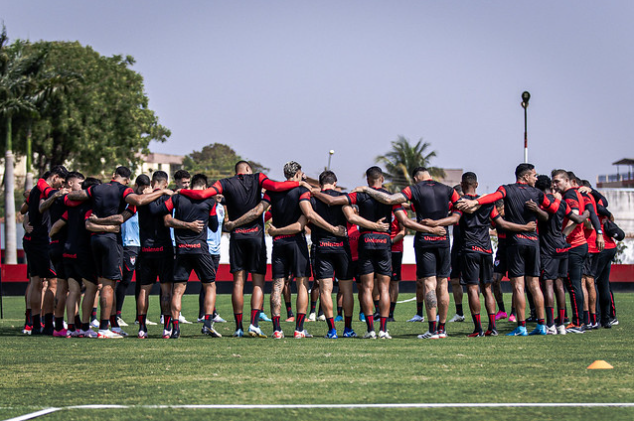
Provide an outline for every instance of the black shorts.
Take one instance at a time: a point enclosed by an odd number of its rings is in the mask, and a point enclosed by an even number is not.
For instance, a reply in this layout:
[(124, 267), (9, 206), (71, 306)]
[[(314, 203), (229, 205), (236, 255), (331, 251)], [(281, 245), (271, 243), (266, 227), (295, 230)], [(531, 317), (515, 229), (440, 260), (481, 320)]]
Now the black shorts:
[(303, 235), (297, 235), (289, 238), (274, 239), (271, 260), (272, 258), (272, 278), (275, 279), (287, 278), (288, 276), (301, 277), (311, 277), (310, 259), (307, 242)]
[(417, 277), (418, 279), (436, 276), (438, 278), (446, 278), (450, 275), (451, 261), (450, 250), (448, 247), (438, 248), (420, 249), (415, 247), (415, 251), (417, 267)]
[(351, 271), (355, 282), (360, 283), (360, 277), (358, 269), (358, 260), (351, 260)]
[(599, 253), (588, 253), (584, 261), (583, 275), (589, 277), (595, 278), (597, 274), (598, 263), (598, 259)]
[(468, 285), (476, 285), (480, 282), (484, 284), (488, 284), (492, 282), (493, 274), (493, 259), (491, 254), (487, 254), (468, 252), (461, 253), (462, 263), (462, 273), (461, 273), (463, 282)]
[(554, 280), (558, 278), (566, 279), (568, 272), (568, 252), (560, 254), (554, 256), (548, 255), (541, 255), (541, 280)]
[(67, 279), (73, 279), (81, 284), (83, 280), (96, 284), (98, 283), (96, 270), (92, 254), (86, 253), (82, 254), (72, 254), (74, 255), (65, 254), (63, 260)]
[(174, 272), (173, 283), (188, 282), (192, 270), (194, 271), (202, 283), (207, 283), (214, 282), (216, 278), (216, 271), (213, 260), (210, 254), (206, 253), (202, 254), (177, 254), (174, 263)]
[(315, 254), (314, 273), (314, 278), (318, 280), (325, 279), (331, 279), (336, 275), (337, 278), (341, 280), (351, 280), (353, 277), (352, 261), (349, 253), (343, 252), (332, 252), (326, 253), (317, 251)]
[(49, 278), (55, 278), (57, 275), (50, 258), (49, 251), (49, 244), (40, 244), (24, 241), (23, 246), (27, 259), (28, 274), (32, 277)]
[(506, 246), (502, 246), (497, 249), (494, 261), (494, 273), (499, 274), (506, 275), (508, 270), (507, 266), (506, 251)]
[(123, 257), (123, 246), (119, 243), (115, 237), (102, 235), (93, 235), (91, 238), (91, 247), (97, 273), (98, 277), (119, 281), (122, 279), (122, 270), (121, 266)]
[(136, 246), (123, 246), (123, 270), (127, 272), (132, 272), (136, 269), (137, 265), (137, 259), (139, 255), (140, 247)]
[(55, 272), (58, 279), (67, 279), (64, 264), (63, 258), (63, 254), (64, 244), (59, 242), (51, 243), (49, 247), (49, 256)]
[(452, 248), (451, 253), (451, 269), (449, 277), (451, 279), (460, 279), (462, 270), (462, 253), (453, 250)]
[(266, 246), (263, 234), (259, 233), (252, 236), (247, 236), (241, 235), (238, 240), (233, 236), (231, 237), (229, 250), (230, 258), (230, 270), (232, 274), (239, 271), (245, 271), (249, 273), (262, 274), (263, 276), (266, 272), (266, 265), (267, 261), (266, 252)]
[(402, 264), (403, 252), (397, 251), (399, 252), (392, 251), (392, 273), (391, 282), (397, 282), (401, 280)]
[[(160, 283), (171, 283), (174, 279), (174, 255), (156, 256), (154, 254), (150, 257), (141, 252), (136, 262), (136, 280), (141, 285), (151, 285), (155, 283), (158, 277)], [(214, 274), (214, 281), (215, 279), (215, 272)]]
[(539, 245), (511, 245), (507, 247), (507, 261), (509, 278), (515, 278), (525, 276), (539, 277), (541, 268), (540, 263)]

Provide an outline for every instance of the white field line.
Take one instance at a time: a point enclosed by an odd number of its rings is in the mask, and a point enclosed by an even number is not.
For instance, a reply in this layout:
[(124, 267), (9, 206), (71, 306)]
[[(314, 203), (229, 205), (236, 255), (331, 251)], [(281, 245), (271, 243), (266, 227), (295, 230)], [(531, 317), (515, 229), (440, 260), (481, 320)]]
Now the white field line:
[(559, 403), (404, 403), (382, 404), (298, 404), (244, 405), (85, 405), (49, 408), (7, 420), (5, 421), (25, 421), (63, 410), (108, 409), (370, 409), (374, 408), (393, 409), (411, 408), (416, 409), (451, 408), (501, 408), (524, 407), (538, 407), (543, 408), (554, 407), (584, 407), (588, 408), (603, 407), (625, 407), (634, 408), (634, 403), (582, 403), (563, 402)]
[(414, 297), (412, 298), (400, 301), (397, 301), (398, 304), (406, 303), (408, 302), (415, 301), (416, 299), (416, 297)]

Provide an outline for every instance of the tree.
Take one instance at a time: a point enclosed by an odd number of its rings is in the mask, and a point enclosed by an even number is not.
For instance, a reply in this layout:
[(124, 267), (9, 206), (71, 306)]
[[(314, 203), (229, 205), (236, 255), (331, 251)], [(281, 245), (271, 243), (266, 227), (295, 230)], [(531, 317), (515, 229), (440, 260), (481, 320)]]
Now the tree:
[[(32, 150), (35, 169), (40, 173), (54, 165), (64, 164), (90, 174), (109, 173), (114, 165), (124, 165), (134, 167), (140, 163), (140, 155), (149, 153), (148, 144), (153, 140), (164, 142), (171, 134), (169, 130), (159, 124), (157, 115), (148, 107), (149, 102), (144, 90), (142, 76), (130, 68), (135, 62), (131, 56), (116, 55), (111, 57), (104, 57), (88, 46), (83, 46), (77, 42), (41, 42), (27, 44), (27, 49), (36, 54), (40, 51), (47, 51), (45, 64), (38, 80), (43, 93), (35, 99), (39, 117), (19, 126), (20, 138), (25, 139), (32, 133)], [(18, 152), (26, 155), (28, 142), (22, 141), (17, 147)]]
[(28, 52), (24, 43), (18, 42), (11, 47), (7, 46), (8, 38), (4, 25), (0, 37), (0, 110), (5, 138), (4, 148), (5, 156), (5, 172), (4, 176), (5, 194), (5, 232), (6, 264), (17, 264), (16, 222), (15, 205), (13, 137), (13, 119), (19, 116), (30, 115), (36, 115), (37, 111), (33, 103), (32, 99), (37, 93), (36, 75), (41, 71), (47, 51), (43, 49), (35, 54)]
[[(217, 180), (235, 175), (234, 167), (236, 162), (243, 160), (248, 161), (248, 160), (241, 157), (229, 146), (221, 143), (215, 143), (203, 147), (201, 151), (195, 151), (185, 156), (183, 163), (183, 167), (191, 173), (203, 173), (207, 175), (210, 180)], [(266, 172), (270, 169), (257, 162), (250, 161), (253, 172)]]
[(388, 153), (376, 157), (375, 162), (383, 165), (386, 171), (385, 178), (391, 182), (385, 184), (392, 190), (401, 189), (412, 184), (412, 171), (417, 167), (423, 167), (427, 168), (433, 177), (441, 178), (445, 176), (444, 170), (440, 168), (430, 166), (431, 159), (437, 156), (436, 151), (426, 152), (431, 147), (431, 143), (423, 142), (422, 138), (413, 146), (406, 137), (399, 135), (397, 139), (391, 143), (392, 148)]

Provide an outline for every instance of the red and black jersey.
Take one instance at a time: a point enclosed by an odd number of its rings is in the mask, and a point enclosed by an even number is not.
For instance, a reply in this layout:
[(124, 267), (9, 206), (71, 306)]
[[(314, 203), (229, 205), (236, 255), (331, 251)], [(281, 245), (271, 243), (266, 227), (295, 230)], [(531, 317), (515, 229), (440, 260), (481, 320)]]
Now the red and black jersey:
[[(387, 223), (391, 225), (392, 211), (400, 207), (400, 205), (394, 206), (381, 203), (377, 201), (367, 194), (365, 193), (351, 193), (347, 195), (349, 204), (356, 204), (359, 208), (359, 215), (370, 222), (376, 222), (383, 218), (385, 223)], [(376, 190), (389, 194), (391, 193), (382, 187)], [(360, 226), (360, 233), (368, 232), (368, 230)], [(388, 229), (388, 235), (392, 232)]]
[(594, 196), (588, 194), (582, 193), (582, 197), (584, 201), (584, 208), (589, 211), (589, 219), (591, 223), (593, 228), (588, 229), (583, 224), (584, 235), (588, 244), (588, 253), (599, 253), (596, 243), (597, 230), (601, 230), (601, 223), (599, 222), (598, 215), (597, 204), (595, 200)]
[[(482, 205), (487, 204), (491, 204), (500, 199), (504, 199), (505, 211), (505, 219), (510, 222), (523, 225), (537, 220), (536, 214), (526, 207), (525, 203), (530, 200), (534, 202), (544, 210), (551, 214), (555, 213), (558, 208), (558, 204), (550, 201), (540, 190), (524, 183), (519, 182), (514, 184), (500, 186), (496, 192), (479, 198), (478, 203)], [(539, 241), (539, 235), (535, 232), (507, 232), (507, 245), (538, 245)]]
[[(262, 189), (269, 191), (285, 191), (299, 186), (299, 183), (294, 181), (276, 182), (271, 180), (265, 175), (261, 173), (253, 174), (238, 174), (232, 177), (219, 180), (206, 190), (180, 190), (180, 194), (193, 199), (205, 199), (220, 194), (224, 195), (226, 202), (228, 214), (230, 220), (235, 220), (242, 216), (253, 208), (260, 202), (262, 195)], [(264, 222), (259, 218), (248, 224), (246, 224), (232, 231), (231, 235), (263, 235)]]
[[(127, 205), (125, 198), (129, 195), (134, 193), (133, 189), (113, 180), (108, 183), (91, 186), (86, 191), (91, 200), (93, 213), (99, 218), (103, 218), (122, 213), (126, 209)], [(101, 235), (116, 238), (121, 242), (121, 234), (107, 233), (93, 233), (93, 235)]]
[[(327, 222), (334, 226), (347, 226), (347, 220), (343, 212), (343, 206), (328, 206), (323, 202), (312, 197), (310, 200), (313, 210)], [(331, 233), (326, 231), (317, 225), (311, 224), (311, 239), (313, 244), (319, 244), (320, 241), (331, 242), (338, 242), (345, 241), (345, 237), (336, 237)], [(333, 197), (337, 197), (345, 194), (335, 190), (329, 189), (327, 190), (322, 190), (322, 193)]]
[[(450, 204), (456, 203), (460, 198), (459, 194), (451, 187), (432, 180), (424, 180), (414, 185), (404, 188), (401, 192), (413, 205), (412, 209), (416, 211), (417, 223), (427, 218), (434, 220), (443, 219), (449, 215)], [(450, 241), (448, 235), (444, 235), (440, 236), (433, 234), (417, 232), (415, 236), (415, 247), (422, 248), (450, 248)]]
[(57, 191), (51, 188), (44, 179), (39, 179), (36, 185), (32, 189), (26, 201), (28, 205), (29, 220), (29, 224), (33, 227), (33, 231), (29, 234), (25, 235), (24, 240), (29, 241), (34, 244), (48, 244), (50, 240), (48, 235), (50, 230), (51, 224), (50, 213), (47, 211), (40, 213), (39, 209), (40, 201), (48, 199), (53, 194)]
[[(567, 243), (566, 238), (563, 234), (563, 226), (564, 221), (573, 211), (565, 201), (560, 201), (558, 209), (556, 213), (549, 215), (549, 221), (538, 221), (538, 227), (540, 242), (540, 250), (541, 254), (553, 257), (566, 253), (571, 246)], [(552, 202), (556, 202), (555, 197), (551, 194), (547, 194), (547, 198)]]
[[(400, 224), (393, 211), (391, 216), (392, 220), (390, 228), (390, 238), (392, 242), (391, 251), (394, 252), (403, 252), (403, 239), (394, 244), (394, 239), (400, 231)], [(401, 210), (406, 211), (401, 207), (396, 210)]]
[[(179, 194), (171, 197), (163, 203), (161, 212), (164, 214), (171, 213), (174, 209), (174, 218), (186, 222), (201, 221), (212, 231), (218, 230), (218, 221), (216, 213), (216, 206), (217, 202), (213, 198), (201, 200), (195, 200)], [(174, 234), (176, 245), (176, 254), (198, 254), (209, 253), (207, 238), (207, 230), (205, 229), (198, 233), (188, 229), (184, 229), (174, 228)]]
[[(583, 199), (577, 188), (570, 188), (564, 192), (563, 199), (573, 211), (577, 211), (579, 214), (583, 213), (584, 208), (585, 208)], [(571, 246), (572, 249), (587, 243), (583, 230), (582, 225), (577, 225), (567, 237), (567, 241)], [(569, 219), (567, 217), (563, 223), (564, 229), (568, 224)]]
[(85, 222), (92, 213), (91, 204), (88, 202), (80, 202), (75, 206), (69, 205), (61, 217), (62, 220), (66, 221), (68, 229), (66, 241), (64, 245), (64, 257), (73, 258), (77, 258), (78, 254), (92, 258), (91, 253), (91, 233), (85, 228)]
[(145, 206), (138, 207), (139, 227), (139, 234), (142, 253), (149, 257), (155, 256), (160, 257), (173, 257), (173, 246), (169, 227), (165, 226), (164, 219), (167, 210), (164, 204), (168, 199), (168, 196), (164, 195)]
[[(266, 192), (262, 200), (271, 204), (271, 212), (273, 223), (277, 227), (284, 227), (291, 224), (296, 223), (303, 214), (299, 205), (300, 201), (305, 200), (311, 201), (310, 191), (303, 187), (297, 187), (287, 191), (279, 192)], [(285, 236), (276, 236), (279, 237), (287, 237)]]
[(353, 224), (347, 223), (347, 227), (348, 239), (350, 247), (351, 255), (351, 261), (358, 261), (358, 247), (360, 234), (358, 226)]
[[(67, 201), (67, 195), (64, 195), (55, 199), (48, 211), (50, 216), (50, 221), (51, 225), (55, 224), (62, 216), (66, 210), (65, 202)], [(67, 234), (67, 226), (64, 227), (58, 231), (58, 233), (51, 237), (51, 244), (55, 243), (63, 245), (65, 243)]]
[[(459, 222), (460, 241), (463, 252), (475, 252), (481, 254), (492, 254), (492, 248), (489, 230), (492, 221), (496, 220), (499, 216), (497, 209), (493, 203), (492, 204), (482, 205), (479, 209), (472, 213), (463, 213)], [(465, 195), (464, 198), (472, 200), (478, 199), (478, 195)]]

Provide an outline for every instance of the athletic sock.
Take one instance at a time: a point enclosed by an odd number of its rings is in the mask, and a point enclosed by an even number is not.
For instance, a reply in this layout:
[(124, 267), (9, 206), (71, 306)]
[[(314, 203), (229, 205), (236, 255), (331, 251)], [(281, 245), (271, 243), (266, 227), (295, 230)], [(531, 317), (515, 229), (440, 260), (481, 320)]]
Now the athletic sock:
[(108, 330), (109, 320), (105, 319), (107, 320), (101, 320), (100, 323), (99, 329), (102, 330)]
[(55, 317), (55, 331), (60, 331), (64, 328), (63, 323), (64, 320), (63, 317)]
[(42, 327), (41, 324), (40, 314), (36, 314), (32, 316), (33, 329), (35, 329), (39, 331), (41, 328)]
[(554, 324), (554, 308), (552, 307), (547, 307), (545, 308), (546, 312), (547, 326), (551, 328)]
[(173, 332), (180, 332), (179, 321), (178, 319), (174, 319), (172, 320)]
[(434, 320), (435, 321), (430, 321), (428, 322), (429, 328), (429, 332), (433, 334), (437, 333), (436, 332), (436, 321)]
[(593, 325), (597, 323), (597, 317), (596, 313), (591, 313), (590, 316), (591, 318), (591, 322)]
[(439, 321), (438, 325), (438, 329), (437, 327), (438, 332), (444, 332), (445, 330), (445, 323), (440, 323)]
[(210, 314), (205, 314), (204, 317), (204, 326), (205, 326), (210, 329), (211, 329), (212, 325), (211, 327), (212, 319), (212, 315)]
[(170, 326), (171, 322), (171, 315), (165, 315), (163, 316), (164, 324), (164, 330), (171, 330)]
[(244, 330), (243, 327), (243, 314), (241, 313), (234, 313), (234, 317), (236, 326), (236, 330)]
[(324, 315), (324, 313), (322, 309), (321, 308), (320, 306), (318, 313), (317, 312), (317, 317), (320, 317)]
[(251, 312), (251, 317), (250, 324), (256, 327), (259, 327), (259, 315), (261, 311), (262, 310), (256, 309), (252, 309)]
[(293, 317), (292, 305), (291, 302), (285, 302), (287, 314), (287, 318)]
[(281, 331), (280, 320), (280, 316), (272, 316), (274, 331)]
[(299, 313), (297, 314), (296, 323), (296, 331), (300, 331), (300, 332), (304, 330), (304, 323), (306, 315), (305, 313)]
[(331, 317), (327, 318), (326, 317), (327, 327), (328, 325), (328, 330), (331, 330), (335, 328), (334, 319)]
[(417, 302), (417, 311), (416, 315), (423, 317), (424, 302)]
[(518, 327), (526, 327), (526, 322), (525, 320), (523, 321), (519, 321), (518, 319)]
[(374, 308), (375, 313), (379, 313), (380, 311), (379, 304), (379, 300), (375, 300), (374, 302), (374, 306), (375, 310)]
[(395, 302), (391, 302), (390, 305), (389, 317), (393, 318), (394, 317), (394, 313), (395, 309), (397, 303)]
[(583, 320), (585, 324), (589, 324), (589, 311), (584, 311), (583, 314)]
[(347, 328), (351, 329), (352, 327), (351, 325), (352, 321), (352, 317), (350, 316), (345, 316), (344, 320), (345, 322), (345, 328)]
[(118, 328), (120, 327), (117, 320), (117, 316), (115, 315), (111, 315), (110, 318), (110, 323), (112, 328)]
[(481, 321), (481, 317), (479, 313), (478, 314), (472, 313), (472, 316), (474, 324), (474, 332), (481, 332), (482, 330)]
[(53, 329), (53, 314), (51, 313), (46, 313), (44, 316), (44, 328), (47, 329)]
[(382, 331), (386, 332), (387, 330), (386, 326), (387, 324), (387, 319), (388, 318), (380, 316), (380, 331)]
[(337, 306), (337, 314), (338, 316), (342, 316), (343, 307), (339, 306)]
[(456, 310), (456, 314), (460, 316), (464, 316), (463, 309), (463, 305), (461, 304), (457, 304), (457, 303), (455, 304)]
[(137, 320), (139, 323), (139, 330), (142, 331), (147, 332), (146, 319), (146, 315), (144, 314), (137, 316)]
[(543, 325), (545, 324), (545, 320), (543, 319), (538, 319), (537, 324), (539, 325)]
[(116, 316), (117, 318), (121, 318), (121, 316), (122, 312), (120, 311), (116, 311)]
[(506, 312), (505, 310), (505, 306), (503, 300), (499, 301), (497, 301), (498, 309), (498, 310), (502, 312)]
[(311, 303), (310, 314), (315, 313), (316, 305), (317, 302), (315, 301), (311, 301)]
[(84, 331), (88, 331), (90, 329), (90, 325), (87, 321), (86, 323), (83, 323), (80, 325), (82, 330)]
[(365, 318), (366, 316), (367, 331), (374, 331), (374, 318), (373, 314), (367, 315), (366, 313)]
[(28, 326), (32, 326), (32, 316), (31, 309), (26, 309), (25, 314), (25, 325)]
[(93, 307), (91, 314), (91, 321), (97, 319), (97, 307)]
[(488, 319), (489, 323), (488, 330), (491, 331), (496, 330), (495, 317), (495, 313), (491, 313), (493, 314), (488, 314)]
[(75, 315), (74, 321), (75, 319), (75, 325), (77, 326), (81, 326), (82, 322), (81, 323), (81, 319), (79, 315)]
[(66, 329), (70, 332), (72, 332), (76, 331), (76, 328), (75, 324), (68, 324), (68, 329)]
[(511, 312), (511, 314), (516, 316), (516, 311), (514, 307), (512, 307)]
[(564, 324), (565, 314), (565, 308), (561, 308), (558, 310), (559, 316), (557, 323), (558, 325), (562, 325)]

